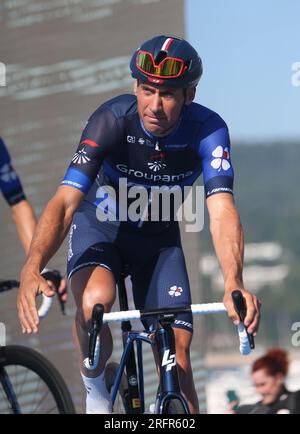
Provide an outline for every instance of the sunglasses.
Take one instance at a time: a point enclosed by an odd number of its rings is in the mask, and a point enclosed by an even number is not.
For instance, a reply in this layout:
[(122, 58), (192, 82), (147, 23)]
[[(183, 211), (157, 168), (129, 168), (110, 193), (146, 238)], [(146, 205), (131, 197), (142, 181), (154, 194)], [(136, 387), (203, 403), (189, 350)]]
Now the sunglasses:
[(175, 58), (171, 57), (167, 57), (162, 60), (158, 65), (156, 64), (152, 54), (148, 52), (140, 50), (138, 53), (136, 60), (136, 65), (139, 70), (151, 76), (156, 77), (170, 78), (174, 78), (178, 77), (184, 73), (188, 67), (182, 59)]

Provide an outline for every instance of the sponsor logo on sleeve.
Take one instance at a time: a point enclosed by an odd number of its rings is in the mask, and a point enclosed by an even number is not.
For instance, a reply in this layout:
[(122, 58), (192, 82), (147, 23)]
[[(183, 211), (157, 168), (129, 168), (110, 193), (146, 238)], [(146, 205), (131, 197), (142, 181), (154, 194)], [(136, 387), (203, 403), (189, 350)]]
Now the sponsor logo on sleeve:
[(229, 151), (228, 147), (217, 146), (212, 153), (212, 155), (214, 158), (211, 162), (211, 166), (219, 172), (222, 170), (226, 171), (230, 169), (231, 165), (229, 160), (230, 156), (229, 155)]

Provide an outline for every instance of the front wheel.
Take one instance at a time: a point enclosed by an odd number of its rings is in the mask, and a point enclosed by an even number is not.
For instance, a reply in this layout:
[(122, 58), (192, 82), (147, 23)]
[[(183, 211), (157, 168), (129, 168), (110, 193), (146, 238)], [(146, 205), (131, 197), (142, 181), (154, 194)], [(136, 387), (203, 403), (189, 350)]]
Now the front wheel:
[(0, 414), (7, 414), (11, 413), (34, 414), (75, 414), (75, 409), (70, 394), (62, 377), (55, 367), (43, 356), (35, 350), (26, 347), (14, 345), (0, 348)]
[(182, 403), (179, 399), (172, 399), (166, 403), (165, 410), (166, 408), (165, 414), (187, 414), (187, 413)]

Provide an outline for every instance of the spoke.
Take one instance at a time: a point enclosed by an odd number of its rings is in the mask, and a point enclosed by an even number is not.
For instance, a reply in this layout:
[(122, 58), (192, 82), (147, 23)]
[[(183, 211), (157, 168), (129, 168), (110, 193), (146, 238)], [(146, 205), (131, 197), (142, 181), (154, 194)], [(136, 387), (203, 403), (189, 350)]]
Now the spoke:
[[(50, 392), (50, 390), (49, 390), (47, 385), (43, 382), (47, 388), (47, 389), (44, 394), (44, 395), (37, 404), (36, 408), (34, 409), (33, 413), (36, 413), (37, 409), (40, 407), (47, 396)], [(52, 397), (52, 394), (51, 395)]]
[(0, 406), (2, 409), (2, 404), (3, 406), (3, 410), (5, 412), (0, 414), (6, 414), (6, 412), (10, 413), (11, 415), (12, 411), (11, 406), (10, 406), (6, 395), (3, 388), (2, 384), (0, 383), (1, 384), (0, 397)]
[[(24, 386), (27, 382), (28, 385), (28, 381), (27, 379), (29, 371), (26, 367), (16, 365), (12, 365), (15, 367), (15, 373), (16, 373), (15, 377), (17, 380), (18, 381), (18, 371), (22, 373), (23, 371), (24, 373), (23, 380), (22, 384), (20, 381), (21, 387), (22, 388), (17, 391), (16, 389), (16, 396), (20, 396), (24, 395), (22, 394)], [(18, 382), (17, 382), (16, 386), (18, 386)], [(23, 368), (22, 370), (19, 368)]]
[(49, 414), (53, 412), (57, 409), (57, 408), (56, 404), (54, 407), (47, 412), (47, 414)]
[[(42, 406), (45, 402), (48, 395), (49, 395), (50, 391), (47, 386), (43, 379), (39, 377), (37, 373), (23, 366), (13, 365), (14, 372), (10, 372), (10, 378), (15, 378), (18, 391), (16, 392), (16, 396), (22, 398), (24, 390), (25, 385), (31, 384), (32, 388), (32, 392), (29, 392), (32, 398), (28, 403), (28, 413), (32, 414), (36, 413)], [(53, 408), (51, 407), (50, 411), (56, 408), (55, 404)], [(56, 402), (53, 397), (53, 399), (54, 403)], [(51, 403), (49, 401), (49, 406)], [(42, 390), (45, 389), (45, 391)]]
[[(24, 366), (16, 365), (8, 365), (8, 374), (13, 388), (20, 405), (26, 409), (26, 413), (34, 414), (42, 411), (43, 414), (58, 413), (58, 406), (52, 393), (43, 379), (35, 372)], [(11, 413), (11, 409), (7, 397), (4, 392), (2, 384), (0, 382), (0, 403), (1, 413)]]

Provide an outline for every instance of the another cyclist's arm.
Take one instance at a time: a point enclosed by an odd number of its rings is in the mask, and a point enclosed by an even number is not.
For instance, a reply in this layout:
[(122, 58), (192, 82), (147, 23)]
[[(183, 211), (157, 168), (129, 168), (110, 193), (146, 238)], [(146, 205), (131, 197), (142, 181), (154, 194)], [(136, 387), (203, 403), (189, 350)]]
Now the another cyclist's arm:
[(28, 254), (30, 245), (35, 229), (37, 222), (33, 209), (30, 203), (26, 200), (22, 200), (22, 201), (16, 204), (11, 207), (11, 214), (16, 226), (20, 240), (22, 244), (25, 251), (26, 255)]
[(12, 217), (16, 225), (19, 237), (26, 253), (27, 254), (29, 250), (30, 244), (36, 225), (36, 218), (32, 207), (26, 198), (24, 193), (20, 179), (17, 174), (12, 165), (11, 158), (7, 148), (3, 140), (0, 137), (0, 189), (11, 210)]

